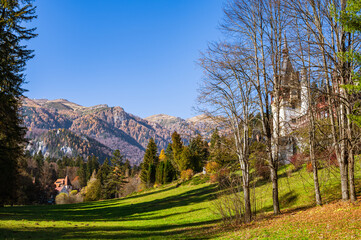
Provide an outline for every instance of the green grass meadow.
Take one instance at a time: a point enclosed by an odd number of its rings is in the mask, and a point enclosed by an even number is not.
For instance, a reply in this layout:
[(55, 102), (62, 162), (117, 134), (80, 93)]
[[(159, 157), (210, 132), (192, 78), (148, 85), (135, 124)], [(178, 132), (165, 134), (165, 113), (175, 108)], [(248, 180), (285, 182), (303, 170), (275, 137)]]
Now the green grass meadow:
[[(202, 176), (198, 176), (193, 179), (180, 185), (172, 184), (136, 194), (125, 198), (76, 204), (40, 206), (20, 206), (0, 208), (0, 239), (7, 239), (233, 239), (248, 238), (242, 233), (249, 231), (248, 226), (236, 227), (226, 227), (221, 224), (220, 217), (214, 210), (215, 195), (217, 191), (216, 185), (201, 180)], [(284, 211), (288, 209), (306, 209), (314, 205), (312, 174), (303, 169), (296, 171), (292, 171), (290, 166), (281, 167), (279, 172), (280, 176), (279, 182), (281, 207)], [(254, 209), (257, 214), (255, 222), (259, 221), (260, 216), (265, 216), (272, 211), (271, 186), (269, 182), (262, 180), (252, 184), (252, 202)], [(339, 175), (337, 170), (324, 169), (320, 171), (321, 188), (324, 202), (327, 203), (340, 198), (339, 183)], [(280, 233), (270, 231), (266, 238), (276, 239), (280, 237)], [(264, 229), (250, 231), (252, 238), (264, 233)], [(356, 179), (359, 183), (359, 173)], [(292, 227), (288, 232), (293, 232)]]

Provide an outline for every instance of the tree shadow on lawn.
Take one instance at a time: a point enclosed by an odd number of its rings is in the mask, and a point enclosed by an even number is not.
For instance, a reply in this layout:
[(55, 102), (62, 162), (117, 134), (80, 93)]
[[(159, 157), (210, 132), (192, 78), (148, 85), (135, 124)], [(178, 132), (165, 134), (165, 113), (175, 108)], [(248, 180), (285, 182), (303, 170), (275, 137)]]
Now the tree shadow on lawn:
[[(215, 191), (215, 185), (210, 185), (205, 187), (188, 191), (181, 194), (167, 197), (146, 202), (142, 202), (133, 204), (131, 203), (119, 206), (123, 200), (127, 200), (127, 198), (108, 201), (101, 202), (89, 203), (93, 207), (87, 208), (88, 203), (84, 204), (86, 207), (82, 206), (83, 204), (58, 205), (52, 206), (42, 206), (20, 207), (12, 207), (0, 209), (0, 220), (16, 220), (41, 221), (49, 221), (53, 220), (58, 221), (111, 221), (130, 220), (134, 217), (138, 218), (143, 216), (137, 214), (154, 215), (150, 214), (156, 211), (191, 205), (209, 200)], [(164, 217), (160, 216), (152, 219), (163, 218)]]
[(0, 239), (58, 239), (62, 238), (71, 239), (138, 239), (143, 238), (150, 239), (208, 239), (214, 237), (218, 232), (212, 230), (219, 220), (208, 220), (210, 221), (205, 221), (193, 223), (160, 225), (161, 226), (136, 226), (132, 227), (116, 226), (90, 226), (88, 227), (76, 225), (68, 226), (63, 228), (59, 227), (33, 228), (24, 228), (19, 231), (0, 227)]

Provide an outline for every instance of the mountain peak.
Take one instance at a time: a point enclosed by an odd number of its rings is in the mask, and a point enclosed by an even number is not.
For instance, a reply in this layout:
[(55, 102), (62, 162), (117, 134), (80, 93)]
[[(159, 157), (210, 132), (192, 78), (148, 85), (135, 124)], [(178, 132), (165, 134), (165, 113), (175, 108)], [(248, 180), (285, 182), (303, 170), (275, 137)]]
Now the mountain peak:
[(195, 116), (191, 118), (189, 118), (188, 117), (187, 122), (196, 123), (202, 121), (209, 121), (209, 117), (205, 114), (200, 114), (202, 115)]
[(178, 120), (183, 121), (181, 120), (185, 121), (184, 120), (178, 117), (172, 116), (165, 114), (156, 114), (145, 118), (145, 120), (151, 121), (152, 122), (167, 121)]

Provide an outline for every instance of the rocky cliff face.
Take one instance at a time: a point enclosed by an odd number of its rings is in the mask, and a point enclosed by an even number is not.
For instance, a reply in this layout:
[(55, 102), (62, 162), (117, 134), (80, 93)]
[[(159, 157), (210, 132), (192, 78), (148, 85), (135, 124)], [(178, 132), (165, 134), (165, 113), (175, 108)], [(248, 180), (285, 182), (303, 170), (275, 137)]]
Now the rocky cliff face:
[(145, 118), (145, 120), (158, 124), (164, 128), (168, 129), (171, 132), (177, 131), (185, 140), (195, 136), (199, 134), (205, 138), (209, 138), (214, 130), (218, 126), (206, 117), (206, 115), (201, 115), (188, 119), (184, 119), (177, 117), (170, 116), (165, 114), (156, 114), (158, 115), (153, 115), (149, 117)]
[(103, 159), (110, 156), (113, 150), (118, 149), (134, 164), (139, 164), (142, 160), (144, 152), (150, 138), (154, 138), (159, 148), (159, 149), (166, 148), (171, 139), (171, 135), (173, 131), (178, 131), (185, 140), (199, 133), (206, 137), (213, 131), (214, 125), (208, 123), (198, 118), (183, 120), (183, 119), (162, 114), (153, 116), (143, 119), (126, 112), (120, 107), (110, 107), (104, 104), (90, 107), (81, 106), (63, 99), (52, 100), (42, 99), (33, 100), (25, 98), (22, 109), (25, 125), (28, 129), (27, 136), (30, 142), (26, 149), (33, 153), (40, 150), (46, 155), (53, 157), (61, 157), (65, 155), (82, 155), (86, 157), (93, 154), (98, 156)]
[(67, 155), (73, 156), (80, 155), (84, 157), (91, 155), (95, 155), (99, 157), (101, 161), (110, 156), (115, 149), (119, 149), (133, 164), (137, 164), (141, 163), (146, 147), (150, 138), (154, 138), (159, 148), (159, 149), (166, 148), (171, 139), (171, 135), (175, 130), (182, 136), (185, 141), (199, 133), (206, 138), (209, 138), (216, 125), (201, 115), (187, 120), (163, 114), (154, 115), (143, 119), (126, 112), (120, 107), (110, 107), (104, 104), (89, 107), (85, 107), (68, 101), (64, 99), (51, 100), (43, 99), (29, 99), (25, 98), (23, 102), (22, 113), (24, 117), (24, 124), (28, 129), (27, 136), (30, 141), (26, 149), (33, 153), (40, 151), (45, 155), (58, 158)]

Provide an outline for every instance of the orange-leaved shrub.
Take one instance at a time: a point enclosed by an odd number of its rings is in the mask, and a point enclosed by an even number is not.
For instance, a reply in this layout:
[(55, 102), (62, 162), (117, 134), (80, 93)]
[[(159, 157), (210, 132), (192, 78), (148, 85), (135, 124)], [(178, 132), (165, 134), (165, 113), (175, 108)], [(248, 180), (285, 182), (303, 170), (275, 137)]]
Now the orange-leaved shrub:
[(183, 181), (190, 180), (194, 174), (193, 170), (191, 169), (186, 169), (188, 170), (183, 170), (181, 173), (181, 178)]
[(209, 161), (206, 165), (206, 172), (209, 174), (216, 173), (219, 169), (220, 167), (218, 163), (214, 161)]
[(216, 183), (217, 182), (221, 184), (225, 183), (225, 182), (229, 181), (230, 170), (227, 168), (222, 168), (217, 172), (210, 175), (210, 180), (212, 183)]

